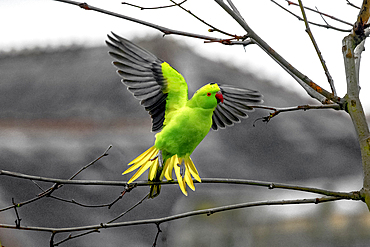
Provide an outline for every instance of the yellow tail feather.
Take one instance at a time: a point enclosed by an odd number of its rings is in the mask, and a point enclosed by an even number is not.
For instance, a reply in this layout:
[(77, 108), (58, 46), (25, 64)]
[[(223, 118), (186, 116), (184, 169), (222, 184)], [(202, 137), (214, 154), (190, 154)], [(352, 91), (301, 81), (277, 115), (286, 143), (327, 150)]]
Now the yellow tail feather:
[(188, 167), (187, 166), (185, 170), (184, 179), (185, 181), (192, 190), (195, 191), (195, 187), (193, 183), (193, 181), (190, 174)]
[(183, 180), (183, 178), (181, 174), (180, 167), (178, 162), (178, 158), (177, 154), (173, 156), (172, 155), (171, 160), (174, 156), (174, 162), (175, 162), (173, 167), (174, 167), (175, 172), (178, 182), (180, 188), (183, 193), (183, 194), (187, 196), (188, 194), (187, 195), (185, 180)]
[(192, 176), (199, 182), (201, 182), (201, 178), (200, 178), (197, 170), (191, 158), (189, 157), (191, 156), (186, 156), (184, 160), (185, 162), (185, 164), (189, 170)]
[[(132, 166), (122, 173), (123, 175), (138, 169), (134, 175), (130, 179), (127, 183), (131, 183), (141, 176), (145, 171), (149, 169), (149, 173), (148, 178), (149, 181), (161, 181), (164, 177), (168, 180), (173, 180), (172, 175), (172, 171), (174, 170), (180, 188), (183, 194), (187, 196), (186, 185), (188, 185), (190, 189), (195, 190), (195, 187), (193, 182), (192, 177), (198, 181), (201, 182), (198, 172), (193, 163), (191, 159), (188, 155), (183, 158), (179, 158), (176, 154), (169, 158), (164, 161), (163, 167), (159, 166), (160, 161), (159, 150), (153, 146), (144, 152), (128, 164)], [(153, 198), (159, 195), (161, 187), (160, 185), (151, 185), (149, 197)], [(180, 166), (183, 162), (185, 166), (185, 170), (182, 172)]]
[(157, 149), (153, 146), (147, 150), (135, 159), (128, 164), (132, 166), (122, 173), (122, 175), (126, 174), (135, 170), (139, 168), (139, 169), (129, 181), (128, 183), (130, 183), (134, 181), (135, 180), (150, 167), (156, 163), (157, 159), (153, 159), (158, 155), (159, 150)]
[(174, 166), (176, 162), (175, 160), (175, 156), (170, 157), (172, 158), (167, 159), (165, 164), (163, 172), (165, 177), (166, 177), (167, 180), (173, 180), (172, 175), (172, 171)]
[(155, 179), (156, 174), (159, 166), (159, 159), (157, 159), (159, 158), (155, 159), (155, 163), (151, 166), (150, 166), (148, 179), (151, 180)]
[(147, 150), (140, 155), (128, 164), (129, 165), (135, 164), (136, 163), (144, 159), (145, 157), (146, 156), (151, 152), (154, 150), (155, 150), (157, 149), (153, 146)]

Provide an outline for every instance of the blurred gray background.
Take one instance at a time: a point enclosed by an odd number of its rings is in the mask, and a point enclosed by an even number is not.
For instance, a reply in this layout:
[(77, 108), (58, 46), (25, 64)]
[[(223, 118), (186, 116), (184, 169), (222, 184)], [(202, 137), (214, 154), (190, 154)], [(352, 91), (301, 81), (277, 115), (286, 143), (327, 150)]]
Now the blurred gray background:
[[(130, 161), (151, 146), (154, 140), (154, 133), (150, 132), (150, 117), (126, 89), (115, 72), (107, 47), (86, 47), (72, 46), (11, 51), (0, 54), (0, 169), (55, 178), (69, 178), (72, 174), (104, 152), (108, 145), (114, 145), (108, 155), (80, 174), (76, 179), (117, 180), (127, 181), (132, 174), (121, 176)], [(268, 111), (256, 110), (246, 119), (231, 128), (210, 133), (194, 152), (192, 158), (202, 178), (237, 178), (289, 183), (345, 191), (361, 189), (362, 172), (360, 154), (351, 121), (345, 113), (329, 110), (314, 110), (281, 114), (267, 124), (257, 119), (269, 115)], [(158, 246), (367, 246), (369, 242), (370, 219), (366, 206), (358, 202), (336, 202), (320, 205), (280, 206), (243, 209), (206, 216), (197, 216), (163, 224)], [(303, 94), (299, 95), (249, 72), (247, 68), (242, 71), (228, 65), (206, 59), (193, 53), (192, 49), (169, 38), (148, 37), (143, 41), (135, 41), (169, 63), (183, 74), (189, 85), (189, 94), (210, 81), (236, 85), (258, 90), (264, 95), (264, 105), (282, 107), (318, 103)], [(153, 200), (147, 200), (120, 220), (124, 221), (161, 217), (189, 211), (243, 202), (279, 199), (305, 198), (314, 196), (310, 194), (244, 186), (212, 184), (196, 184), (196, 192), (189, 191), (189, 197), (184, 197), (177, 186), (163, 186), (161, 195)], [(82, 208), (78, 206), (46, 198), (18, 209), (23, 226), (71, 227), (96, 224), (107, 222), (139, 201), (148, 191), (148, 187), (140, 187), (127, 194), (110, 209)], [(152, 246), (157, 229), (154, 225), (109, 229), (70, 241), (61, 246)], [(65, 186), (54, 195), (92, 205), (112, 202), (124, 188), (96, 186)], [(21, 202), (35, 197), (41, 191), (30, 181), (0, 176), (0, 208), (11, 205), (12, 201)], [(48, 246), (51, 234), (45, 233), (0, 229), (1, 243), (5, 246)], [(0, 223), (13, 224), (16, 218), (13, 210), (0, 213)], [(45, 190), (52, 184), (39, 183)], [(68, 235), (58, 235), (56, 241)], [(140, 179), (147, 179), (146, 172)]]

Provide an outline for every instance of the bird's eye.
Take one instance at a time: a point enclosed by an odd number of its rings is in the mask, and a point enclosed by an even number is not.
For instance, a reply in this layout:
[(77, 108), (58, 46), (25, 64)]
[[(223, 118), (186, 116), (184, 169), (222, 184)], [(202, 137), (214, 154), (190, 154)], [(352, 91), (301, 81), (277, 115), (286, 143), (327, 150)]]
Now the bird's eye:
[(211, 93), (209, 92), (208, 91), (207, 96), (211, 96)]

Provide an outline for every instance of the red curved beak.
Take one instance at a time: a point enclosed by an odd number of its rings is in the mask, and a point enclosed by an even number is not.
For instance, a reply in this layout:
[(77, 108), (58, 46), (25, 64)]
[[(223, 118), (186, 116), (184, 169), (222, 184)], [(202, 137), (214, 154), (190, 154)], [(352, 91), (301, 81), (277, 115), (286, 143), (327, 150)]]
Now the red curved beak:
[(219, 102), (223, 103), (224, 101), (223, 94), (222, 96), (221, 92), (217, 92), (215, 96), (217, 100), (218, 104)]

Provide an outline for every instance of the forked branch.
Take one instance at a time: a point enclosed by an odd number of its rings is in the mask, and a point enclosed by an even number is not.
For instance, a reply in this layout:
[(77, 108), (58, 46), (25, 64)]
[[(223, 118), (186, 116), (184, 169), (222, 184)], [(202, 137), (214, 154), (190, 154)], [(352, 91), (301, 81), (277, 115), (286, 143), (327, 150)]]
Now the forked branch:
[[(249, 202), (225, 206), (210, 208), (201, 210), (197, 210), (156, 219), (149, 219), (130, 221), (115, 223), (91, 225), (87, 226), (73, 227), (61, 228), (39, 227), (22, 227), (17, 228), (16, 226), (4, 224), (0, 224), (0, 228), (17, 229), (21, 230), (50, 232), (52, 235), (50, 242), (50, 246), (56, 246), (54, 243), (54, 238), (56, 234), (64, 233), (88, 231), (79, 235), (82, 236), (90, 233), (90, 232), (96, 232), (102, 229), (114, 228), (127, 226), (140, 225), (144, 225), (153, 224), (157, 226), (163, 223), (194, 216), (199, 215), (205, 215), (210, 216), (215, 213), (245, 208), (264, 206), (281, 205), (313, 204), (316, 204), (333, 201), (341, 200), (344, 198), (329, 196), (324, 196), (326, 197), (310, 198), (305, 199), (285, 200), (265, 201), (253, 202)], [(64, 243), (69, 238), (62, 240)]]
[[(322, 12), (305, 6), (303, 6), (303, 8), (316, 13), (322, 15), (320, 16), (325, 16), (334, 20), (350, 26), (353, 27), (353, 24), (346, 21), (340, 19), (328, 14)], [(289, 5), (293, 5), (298, 6), (302, 8), (301, 5), (301, 3), (298, 4), (288, 0), (285, 1), (287, 1)], [(302, 1), (297, 0), (300, 2)]]
[(215, 0), (216, 4), (217, 3), (247, 32), (249, 38), (263, 50), (271, 57), (285, 70), (303, 87), (310, 96), (318, 100), (322, 103), (327, 104), (333, 102), (342, 105), (344, 101), (342, 99), (327, 91), (299, 71), (289, 63), (279, 54), (268, 45), (263, 39), (259, 37), (245, 21), (227, 5), (225, 4), (223, 0)]
[(364, 175), (363, 186), (361, 193), (362, 199), (363, 197), (370, 211), (370, 132), (364, 111), (359, 96), (360, 87), (359, 82), (359, 72), (361, 52), (363, 51), (362, 46), (367, 36), (365, 30), (369, 26), (370, 8), (370, 1), (364, 0), (352, 33), (344, 38), (342, 42), (342, 51), (345, 67), (347, 86), (346, 102), (347, 101), (346, 109), (351, 118), (356, 131), (360, 148)]
[[(352, 30), (350, 29), (344, 29), (340, 28), (330, 25), (326, 22), (325, 23), (327, 24), (321, 24), (314, 22), (308, 21), (309, 24), (328, 29), (332, 29), (338, 31), (345, 32), (349, 32)], [(282, 9), (295, 17), (300, 21), (304, 21), (304, 19), (298, 15), (296, 14), (284, 7), (280, 4), (273, 0), (271, 0), (271, 1)], [(321, 12), (317, 11), (317, 13), (327, 16), (330, 16)], [(353, 26), (352, 24), (349, 25)]]
[(67, 3), (73, 5), (78, 6), (86, 10), (90, 10), (113, 16), (130, 21), (136, 23), (155, 29), (163, 33), (163, 35), (171, 35), (171, 34), (201, 39), (204, 40), (222, 43), (223, 39), (218, 38), (199, 34), (182, 31), (177, 30), (158, 25), (145, 21), (128, 16), (120, 14), (100, 8), (90, 5), (86, 3), (78, 2), (70, 0), (54, 0), (54, 1)]

